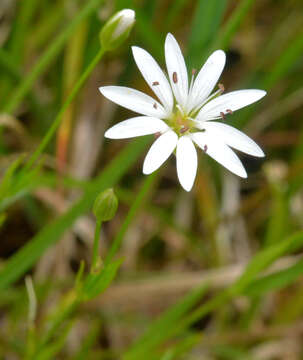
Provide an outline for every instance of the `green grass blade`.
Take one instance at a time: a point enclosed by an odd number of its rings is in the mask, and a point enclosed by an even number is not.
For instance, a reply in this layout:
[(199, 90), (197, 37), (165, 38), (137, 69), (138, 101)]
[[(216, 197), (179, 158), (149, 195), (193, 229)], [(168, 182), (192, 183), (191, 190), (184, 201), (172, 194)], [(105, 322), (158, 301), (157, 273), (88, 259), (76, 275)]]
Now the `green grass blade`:
[(143, 203), (146, 199), (151, 188), (154, 183), (157, 176), (158, 172), (154, 172), (154, 173), (150, 175), (144, 180), (143, 185), (140, 190), (131, 206), (125, 219), (113, 241), (113, 243), (111, 247), (105, 260), (105, 263), (108, 264), (112, 259), (120, 247), (124, 236), (131, 223), (137, 214)]
[(88, 359), (88, 355), (90, 351), (93, 346), (98, 340), (99, 333), (101, 329), (101, 324), (97, 320), (93, 325), (84, 339), (84, 340), (81, 345), (80, 350), (76, 353), (77, 354), (71, 358), (74, 360), (84, 360)]
[(88, 274), (84, 282), (82, 292), (83, 290), (83, 295), (85, 300), (90, 300), (99, 295), (109, 286), (114, 279), (122, 263), (122, 259), (119, 259), (108, 264), (97, 274), (93, 273)]
[(20, 71), (18, 65), (16, 64), (14, 59), (9, 52), (7, 52), (4, 48), (0, 48), (0, 67), (5, 71), (6, 75), (9, 75), (13, 77), (15, 81), (16, 80), (19, 80), (21, 77)]
[(271, 264), (277, 259), (284, 255), (295, 251), (301, 248), (303, 244), (303, 232), (299, 232), (289, 237), (288, 237), (279, 243), (271, 245), (258, 253), (253, 258), (247, 266), (243, 274), (229, 290), (233, 294), (239, 294), (254, 280), (257, 275)]
[[(257, 276), (267, 267), (277, 259), (286, 254), (300, 249), (303, 245), (303, 232), (299, 232), (287, 238), (282, 242), (272, 245), (256, 254), (247, 266), (245, 270), (238, 280), (236, 280), (234, 284), (201, 306), (186, 317), (180, 318), (176, 321), (172, 323), (167, 327), (166, 332), (162, 337), (158, 339), (158, 332), (153, 332), (149, 334), (148, 345), (144, 344), (144, 345), (132, 348), (132, 349), (126, 360), (133, 360), (138, 358), (136, 356), (144, 354), (145, 351), (149, 351), (153, 347), (158, 345), (164, 341), (182, 332), (195, 322), (200, 320), (208, 314), (222, 306), (236, 296), (245, 293), (246, 288), (255, 281)], [(139, 339), (137, 343), (140, 344), (142, 340)]]
[(302, 276), (303, 272), (303, 260), (300, 260), (295, 264), (286, 269), (285, 269), (263, 277), (251, 283), (244, 291), (245, 295), (251, 296), (255, 296), (262, 295), (267, 292), (284, 288), (290, 285), (294, 282), (300, 277)]
[(188, 294), (181, 300), (177, 302), (174, 306), (169, 309), (158, 319), (153, 322), (148, 329), (138, 341), (129, 349), (125, 355), (125, 360), (139, 359), (143, 354), (151, 349), (164, 340), (167, 336), (167, 334), (175, 325), (195, 304), (202, 299), (205, 294), (207, 290), (207, 286), (206, 285), (194, 290)]
[(281, 240), (286, 236), (288, 232), (289, 210), (289, 200), (286, 194), (285, 190), (286, 184), (274, 183), (276, 184), (271, 184), (272, 202), (271, 208), (269, 212), (269, 219), (264, 238), (264, 242), (265, 246), (270, 245)]
[(63, 31), (54, 41), (47, 49), (45, 53), (41, 57), (32, 69), (20, 84), (14, 91), (12, 96), (4, 107), (3, 112), (11, 113), (16, 110), (20, 103), (26, 95), (33, 85), (39, 76), (47, 69), (50, 64), (59, 53), (62, 49), (64, 45), (82, 21), (92, 14), (103, 1), (104, 0), (90, 0), (78, 14), (67, 26)]
[(124, 174), (136, 160), (146, 146), (147, 142), (146, 138), (130, 143), (91, 184), (83, 197), (70, 208), (66, 213), (55, 220), (50, 224), (46, 226), (20, 250), (11, 257), (0, 272), (0, 289), (7, 287), (23, 275), (39, 258), (42, 254), (62, 236), (66, 229), (70, 228), (77, 218), (91, 209), (94, 200), (99, 192), (114, 185)]
[(188, 58), (189, 68), (194, 67), (199, 67), (207, 55), (207, 50), (212, 42), (213, 42), (217, 33), (219, 27), (226, 8), (227, 3), (226, 0), (213, 0), (211, 1), (199, 0), (196, 9), (194, 13), (194, 17), (192, 21), (192, 26), (190, 35), (188, 43)]
[(269, 89), (273, 87), (280, 79), (287, 75), (290, 70), (298, 59), (302, 54), (303, 48), (303, 31), (296, 36), (296, 37), (289, 45), (287, 49), (285, 49), (275, 64), (272, 69), (265, 78), (263, 82), (264, 89)]
[(245, 17), (253, 4), (254, 4), (255, 0), (243, 0), (241, 1), (240, 1), (237, 7), (234, 11), (229, 19), (226, 24), (220, 32), (218, 37), (216, 41), (215, 40), (214, 48), (221, 48), (226, 49), (228, 48), (233, 37)]
[(29, 0), (23, 1), (18, 4), (19, 8), (17, 14), (18, 14), (16, 22), (10, 43), (10, 52), (15, 59), (16, 63), (20, 63), (23, 56), (23, 52), (28, 32), (32, 18), (37, 8), (39, 1), (35, 0)]

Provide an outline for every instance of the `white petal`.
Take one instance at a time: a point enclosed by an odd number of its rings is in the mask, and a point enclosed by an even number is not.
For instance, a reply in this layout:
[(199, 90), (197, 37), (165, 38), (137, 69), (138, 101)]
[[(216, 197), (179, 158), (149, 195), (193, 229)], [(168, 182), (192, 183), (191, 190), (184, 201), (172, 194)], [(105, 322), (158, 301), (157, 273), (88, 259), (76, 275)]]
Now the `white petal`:
[(261, 148), (250, 138), (246, 135), (240, 131), (228, 125), (216, 122), (205, 122), (204, 127), (212, 136), (218, 139), (218, 141), (222, 142), (236, 149), (253, 156), (260, 157), (266, 156), (265, 155)]
[(210, 94), (218, 81), (225, 65), (226, 57), (225, 53), (221, 50), (217, 50), (209, 57), (204, 65), (199, 72), (194, 82), (188, 101), (187, 108), (189, 111), (195, 107), (199, 107)]
[(184, 59), (182, 53), (178, 44), (173, 35), (169, 33), (166, 38), (165, 45), (165, 54), (166, 64), (170, 82), (175, 96), (177, 101), (180, 105), (184, 107), (186, 105), (188, 93), (188, 78), (187, 71)]
[(193, 185), (196, 176), (197, 168), (197, 155), (195, 147), (193, 143), (190, 138), (191, 137), (186, 136), (182, 136), (178, 141), (176, 153), (177, 165), (177, 172), (180, 183), (186, 191), (190, 191)]
[(143, 93), (131, 88), (126, 87), (114, 86), (99, 87), (100, 92), (107, 98), (112, 101), (124, 107), (133, 111), (144, 115), (157, 117), (162, 118), (166, 117), (166, 112), (161, 104), (151, 97)]
[(153, 134), (157, 132), (162, 132), (167, 130), (168, 126), (161, 120), (157, 118), (141, 116), (142, 117), (137, 117), (126, 120), (119, 123), (115, 125), (106, 131), (104, 137), (112, 139), (122, 139), (129, 138), (146, 135)]
[(192, 138), (195, 143), (210, 156), (215, 160), (225, 167), (230, 171), (241, 177), (246, 178), (247, 174), (241, 162), (235, 153), (226, 145), (222, 142), (218, 141), (218, 139), (210, 135), (205, 132), (200, 132), (192, 134)]
[(172, 92), (171, 87), (165, 75), (157, 63), (154, 59), (148, 52), (141, 48), (133, 46), (132, 49), (134, 58), (136, 63), (144, 78), (150, 87), (154, 92), (162, 103), (166, 109), (169, 114), (172, 110), (173, 104), (173, 96)]
[(143, 168), (143, 174), (149, 174), (153, 172), (159, 168), (169, 157), (174, 150), (176, 146), (178, 139), (178, 135), (173, 131), (171, 130), (166, 132), (162, 135), (153, 143), (146, 156), (144, 161)]
[(210, 120), (215, 119), (220, 117), (220, 111), (227, 115), (228, 111), (227, 110), (235, 111), (246, 106), (251, 104), (259, 100), (266, 95), (266, 92), (262, 90), (252, 89), (246, 90), (241, 90), (228, 93), (220, 96), (208, 102), (200, 111), (197, 117), (198, 120)]

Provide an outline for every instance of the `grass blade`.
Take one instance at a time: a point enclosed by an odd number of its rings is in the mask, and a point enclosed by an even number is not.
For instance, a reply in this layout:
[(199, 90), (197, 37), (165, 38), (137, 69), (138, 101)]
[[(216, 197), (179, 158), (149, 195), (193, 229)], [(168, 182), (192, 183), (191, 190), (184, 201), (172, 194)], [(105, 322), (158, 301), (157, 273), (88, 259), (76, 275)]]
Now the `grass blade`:
[(189, 38), (188, 47), (188, 51), (189, 67), (199, 67), (205, 58), (209, 45), (213, 42), (216, 35), (226, 8), (227, 3), (226, 0), (213, 0), (211, 1), (199, 0), (196, 9), (194, 17), (192, 21), (192, 26), (191, 33)]
[(147, 144), (147, 139), (140, 139), (129, 144), (110, 164), (91, 184), (81, 199), (77, 202), (63, 215), (45, 227), (29, 242), (9, 259), (6, 265), (0, 272), (0, 289), (7, 287), (23, 275), (39, 258), (42, 254), (62, 236), (66, 229), (70, 228), (77, 218), (89, 211), (95, 198), (99, 192), (114, 185), (124, 174), (135, 161)]
[(4, 107), (3, 111), (9, 113), (14, 112), (33, 85), (39, 76), (45, 71), (52, 61), (59, 53), (63, 47), (66, 42), (74, 32), (78, 25), (96, 10), (99, 5), (104, 1), (102, 0), (90, 0), (87, 4), (78, 14), (67, 26), (62, 33), (58, 36), (41, 57), (33, 68), (20, 84), (14, 91), (12, 96)]

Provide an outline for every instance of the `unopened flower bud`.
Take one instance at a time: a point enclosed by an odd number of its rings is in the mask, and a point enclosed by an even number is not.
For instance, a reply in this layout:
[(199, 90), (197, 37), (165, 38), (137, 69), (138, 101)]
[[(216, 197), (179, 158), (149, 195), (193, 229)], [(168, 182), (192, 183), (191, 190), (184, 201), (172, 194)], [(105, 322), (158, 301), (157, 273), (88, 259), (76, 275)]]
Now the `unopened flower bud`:
[(115, 215), (117, 210), (118, 204), (118, 200), (112, 188), (111, 188), (104, 191), (98, 195), (94, 203), (93, 210), (94, 215), (96, 216), (97, 220), (104, 221), (108, 221), (112, 219)]
[(134, 24), (135, 20), (135, 12), (130, 9), (125, 9), (118, 12), (109, 19), (103, 27), (100, 33), (100, 38), (101, 44), (104, 48), (108, 50), (112, 50), (121, 45), (127, 38)]

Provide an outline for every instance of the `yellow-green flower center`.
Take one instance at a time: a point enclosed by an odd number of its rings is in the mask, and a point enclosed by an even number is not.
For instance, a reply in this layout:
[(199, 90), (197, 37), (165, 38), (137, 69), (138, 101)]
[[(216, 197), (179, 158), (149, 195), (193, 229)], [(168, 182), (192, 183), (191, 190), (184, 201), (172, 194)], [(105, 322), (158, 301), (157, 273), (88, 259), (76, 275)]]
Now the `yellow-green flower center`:
[(176, 109), (176, 110), (169, 119), (166, 120), (168, 124), (171, 128), (173, 130), (180, 136), (181, 136), (191, 131), (191, 130), (194, 126), (194, 122), (190, 116), (182, 114), (179, 109)]

